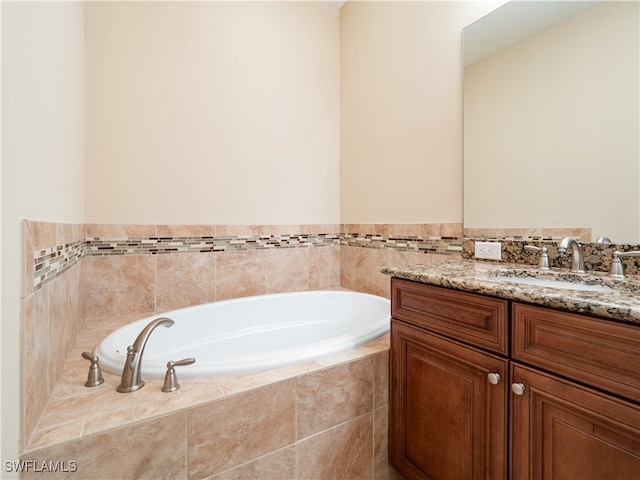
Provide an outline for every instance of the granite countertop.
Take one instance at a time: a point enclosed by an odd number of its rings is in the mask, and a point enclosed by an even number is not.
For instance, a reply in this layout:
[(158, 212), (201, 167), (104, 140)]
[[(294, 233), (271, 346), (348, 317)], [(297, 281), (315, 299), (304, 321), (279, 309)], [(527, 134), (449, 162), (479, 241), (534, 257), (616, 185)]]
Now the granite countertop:
[[(431, 265), (417, 264), (382, 268), (382, 273), (395, 277), (448, 288), (533, 304), (620, 321), (640, 326), (640, 276), (630, 275), (621, 280), (614, 279), (602, 272), (572, 273), (565, 269), (554, 269), (544, 273), (533, 266), (518, 264), (494, 263), (469, 260), (450, 260)], [(611, 287), (606, 291), (587, 291), (517, 283), (512, 277), (530, 277), (541, 279), (557, 280), (596, 286)], [(511, 277), (507, 282), (505, 276)]]

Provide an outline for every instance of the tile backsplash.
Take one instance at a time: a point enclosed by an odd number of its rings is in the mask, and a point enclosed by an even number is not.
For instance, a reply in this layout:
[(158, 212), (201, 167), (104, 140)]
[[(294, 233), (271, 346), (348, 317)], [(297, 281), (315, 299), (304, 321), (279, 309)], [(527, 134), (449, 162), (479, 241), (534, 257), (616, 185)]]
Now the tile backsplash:
[[(571, 254), (558, 254), (557, 246), (563, 237), (540, 237), (536, 236), (531, 238), (515, 238), (493, 237), (465, 238), (461, 257), (467, 259), (474, 259), (475, 241), (494, 241), (502, 243), (502, 262), (522, 264), (536, 266), (538, 263), (539, 253), (525, 250), (525, 245), (545, 246), (548, 248), (549, 264), (550, 268), (560, 268), (569, 269), (571, 264)], [(640, 245), (624, 244), (602, 244), (581, 242), (586, 271), (608, 272), (614, 251), (618, 250), (622, 252), (629, 251), (640, 251)], [(640, 275), (640, 257), (626, 257), (621, 259), (625, 267), (625, 273), (629, 275)]]

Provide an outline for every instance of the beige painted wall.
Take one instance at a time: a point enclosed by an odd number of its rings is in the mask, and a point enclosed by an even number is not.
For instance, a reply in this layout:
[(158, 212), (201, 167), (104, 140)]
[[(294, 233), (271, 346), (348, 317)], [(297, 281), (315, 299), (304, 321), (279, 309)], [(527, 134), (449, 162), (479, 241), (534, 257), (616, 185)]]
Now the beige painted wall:
[(63, 3), (2, 3), (2, 460), (17, 459), (19, 427), (19, 343), (20, 218), (81, 223), (306, 223), (370, 222), (387, 223), (461, 221), (462, 162), (460, 34), (461, 28), (493, 8), (493, 2), (368, 2), (347, 4), (340, 13), (328, 4), (294, 3), (234, 4), (196, 2), (187, 4), (161, 3), (151, 6), (140, 3), (85, 4)]
[(638, 2), (606, 2), (572, 19), (469, 66), (465, 72), (465, 228), (591, 227), (594, 241), (599, 235), (608, 235), (615, 242), (637, 243), (640, 238), (640, 156)]
[(366, 222), (413, 223), (462, 222), (462, 94), (461, 29), (504, 2), (371, 2), (349, 1), (341, 8), (341, 107), (342, 111), (341, 176), (341, 221), (349, 223)]
[(19, 420), (20, 311), (21, 247), (20, 219), (25, 217), (33, 219), (55, 219), (62, 222), (84, 222), (84, 17), (82, 3), (61, 3), (2, 2), (2, 176), (2, 322), (1, 326), (2, 386), (1, 394), (2, 404), (2, 478), (11, 477), (4, 469), (4, 461), (18, 460)]
[(339, 10), (325, 2), (106, 2), (86, 4), (86, 221), (92, 223), (265, 224), (339, 223), (339, 143), (340, 129)]

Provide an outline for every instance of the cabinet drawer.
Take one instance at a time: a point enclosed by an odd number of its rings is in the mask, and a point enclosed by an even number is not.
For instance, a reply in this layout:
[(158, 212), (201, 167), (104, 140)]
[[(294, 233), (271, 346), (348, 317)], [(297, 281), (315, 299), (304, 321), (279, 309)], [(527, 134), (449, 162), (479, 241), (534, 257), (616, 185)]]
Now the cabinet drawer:
[(512, 358), (636, 401), (640, 401), (640, 328), (581, 315), (556, 311), (530, 305), (514, 303), (512, 307), (513, 333)]
[(508, 355), (508, 304), (506, 300), (497, 299), (396, 278), (391, 278), (392, 312), (393, 317), (430, 330), (503, 355)]

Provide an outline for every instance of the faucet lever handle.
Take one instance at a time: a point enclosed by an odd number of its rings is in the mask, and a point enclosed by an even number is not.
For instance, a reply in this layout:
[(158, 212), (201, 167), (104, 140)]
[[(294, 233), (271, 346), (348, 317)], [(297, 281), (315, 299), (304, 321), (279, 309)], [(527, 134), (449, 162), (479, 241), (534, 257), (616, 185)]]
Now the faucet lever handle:
[(167, 363), (167, 370), (164, 381), (164, 384), (161, 390), (166, 393), (173, 392), (180, 388), (174, 367), (179, 366), (187, 366), (192, 364), (196, 362), (196, 358), (187, 358), (177, 361), (172, 361), (172, 360)]
[(539, 251), (541, 252), (539, 260), (538, 266), (540, 270), (546, 271), (550, 270), (549, 266), (548, 255), (548, 250), (546, 246), (539, 247), (532, 245), (524, 245), (525, 250), (534, 251)]
[(169, 361), (167, 365), (168, 368), (172, 368), (176, 366), (187, 366), (195, 363), (197, 359), (193, 358), (188, 358), (177, 361)]
[(91, 362), (90, 368), (87, 381), (85, 384), (86, 387), (92, 387), (97, 386), (103, 383), (104, 381), (99, 364), (99, 357), (94, 355), (89, 352), (82, 352), (81, 356)]
[(640, 251), (634, 251), (622, 252), (617, 250), (613, 252), (613, 257), (611, 262), (610, 267), (609, 273), (611, 277), (621, 279), (625, 278), (624, 267), (620, 259), (622, 257), (640, 256)]

